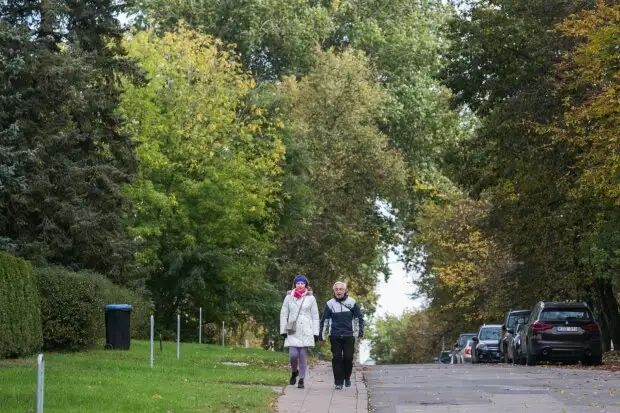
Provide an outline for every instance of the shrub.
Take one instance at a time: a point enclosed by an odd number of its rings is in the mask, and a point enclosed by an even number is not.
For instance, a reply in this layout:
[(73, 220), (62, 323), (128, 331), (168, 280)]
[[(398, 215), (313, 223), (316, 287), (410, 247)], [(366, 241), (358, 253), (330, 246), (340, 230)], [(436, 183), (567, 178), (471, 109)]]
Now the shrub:
[(105, 338), (105, 326), (104, 305), (111, 304), (129, 304), (133, 306), (131, 318), (131, 337), (136, 338), (147, 338), (149, 334), (149, 317), (153, 311), (153, 304), (145, 295), (114, 284), (103, 275), (87, 271), (75, 272), (59, 267), (45, 267), (37, 269), (42, 300), (42, 313), (44, 343), (46, 348), (52, 348), (78, 350), (92, 345), (100, 338)]
[[(133, 306), (133, 310), (131, 316), (131, 336), (134, 338), (149, 338), (150, 330), (150, 323), (149, 318), (154, 310), (154, 305), (145, 292), (141, 293), (119, 286), (113, 283), (103, 275), (92, 273), (85, 274), (92, 278), (96, 283), (103, 296), (104, 304), (129, 304)], [(101, 336), (105, 338), (105, 331), (102, 330)], [(103, 308), (101, 314), (103, 321)]]
[(43, 343), (42, 338), (41, 317), (39, 295), (35, 278), (29, 262), (0, 251), (0, 358), (15, 357), (29, 355), (39, 350)]
[(103, 296), (99, 290), (96, 282), (83, 274), (70, 271), (61, 267), (44, 267), (36, 269), (41, 299), (41, 307), (44, 347), (48, 349), (62, 349), (77, 350), (85, 348), (95, 343), (102, 328), (103, 310)]

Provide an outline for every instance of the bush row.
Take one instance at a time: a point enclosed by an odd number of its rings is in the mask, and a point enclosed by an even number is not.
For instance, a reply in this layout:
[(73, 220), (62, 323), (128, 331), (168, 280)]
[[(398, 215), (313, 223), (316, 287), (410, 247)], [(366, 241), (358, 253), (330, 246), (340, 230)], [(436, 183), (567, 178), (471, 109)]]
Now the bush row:
[(33, 269), (29, 262), (0, 251), (0, 358), (17, 357), (31, 354), (42, 348), (53, 349), (77, 350), (89, 347), (105, 336), (104, 305), (116, 303), (131, 304), (133, 308), (131, 320), (132, 338), (148, 338), (149, 326), (149, 316), (153, 311), (153, 304), (146, 296), (114, 284), (102, 275), (89, 272), (73, 272), (61, 267), (46, 267)]
[(148, 336), (149, 326), (149, 316), (153, 310), (152, 302), (135, 292), (114, 284), (102, 275), (89, 272), (73, 272), (60, 267), (36, 268), (41, 296), (41, 304), (44, 344), (47, 349), (70, 349), (75, 350), (91, 346), (100, 338), (105, 338), (104, 305), (116, 303), (130, 304), (134, 307), (131, 318), (132, 338), (143, 338)]

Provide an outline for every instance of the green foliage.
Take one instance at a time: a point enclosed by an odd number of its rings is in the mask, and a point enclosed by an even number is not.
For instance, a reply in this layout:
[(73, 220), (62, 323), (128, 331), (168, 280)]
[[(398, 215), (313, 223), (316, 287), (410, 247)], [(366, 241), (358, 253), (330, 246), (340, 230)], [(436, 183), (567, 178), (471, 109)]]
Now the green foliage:
[(91, 2), (3, 2), (0, 8), (2, 27), (0, 38), (1, 55), (8, 58), (1, 71), (2, 83), (0, 106), (0, 146), (9, 149), (2, 156), (0, 192), (0, 231), (4, 246), (36, 264), (55, 263), (75, 269), (87, 268), (103, 272), (118, 281), (129, 283), (136, 274), (134, 263), (135, 244), (127, 237), (124, 226), (126, 200), (121, 191), (122, 185), (129, 182), (136, 170), (135, 153), (130, 139), (119, 131), (123, 121), (115, 114), (120, 92), (117, 87), (119, 73), (132, 73), (132, 65), (123, 58), (119, 45), (121, 29), (113, 14), (123, 9), (108, 0), (99, 0)]
[(150, 316), (154, 310), (152, 302), (144, 295), (114, 284), (108, 279), (102, 275), (90, 272), (75, 272), (59, 267), (43, 267), (35, 269), (38, 280), (41, 297), (41, 306), (44, 346), (49, 349), (81, 350), (93, 345), (99, 339), (105, 337), (104, 306), (108, 304), (129, 304), (133, 306), (131, 318), (131, 337), (140, 338), (148, 337), (150, 326)]
[(41, 309), (36, 280), (30, 263), (22, 259), (0, 252), (0, 295), (0, 358), (27, 356), (40, 349), (43, 342), (41, 324)]
[(373, 82), (374, 73), (367, 59), (358, 53), (348, 52), (339, 55), (332, 52), (317, 52), (314, 71), (299, 81), (288, 77), (280, 88), (285, 99), (284, 115), (290, 120), (291, 142), (302, 148), (309, 159), (304, 181), (312, 195), (312, 208), (308, 217), (282, 234), (279, 262), (280, 285), (289, 285), (291, 274), (298, 272), (307, 274), (314, 288), (327, 298), (331, 293), (331, 285), (337, 279), (349, 280), (360, 287), (359, 293), (373, 292), (377, 277), (364, 278), (365, 273), (363, 266), (375, 266), (377, 254), (383, 252), (382, 235), (393, 223), (379, 211), (377, 199), (391, 199), (397, 197), (404, 186), (405, 168), (401, 155), (396, 151), (389, 148), (387, 137), (380, 132), (376, 122), (386, 96), (383, 90)]
[(182, 0), (171, 2), (163, 0), (142, 0), (137, 8), (158, 23), (157, 26), (165, 30), (170, 30), (175, 28), (179, 20), (186, 21), (192, 28), (205, 29), (214, 36), (230, 44), (235, 44), (237, 52), (244, 64), (259, 79), (276, 79), (283, 75), (292, 75), (308, 72), (312, 65), (314, 48), (328, 41), (334, 30), (334, 23), (330, 15), (338, 2), (326, 6), (319, 2), (304, 0), (299, 1), (275, 0), (248, 0), (241, 2), (232, 2), (224, 0), (201, 2)]
[(100, 331), (103, 318), (103, 298), (94, 280), (77, 273), (58, 267), (36, 268), (41, 299), (41, 311), (44, 347), (48, 349), (59, 349), (78, 350), (86, 348), (94, 344)]
[(428, 363), (440, 352), (442, 341), (445, 337), (444, 326), (437, 322), (436, 314), (430, 310), (412, 312), (406, 312), (399, 316), (387, 315), (376, 320), (370, 332), (371, 349), (370, 356), (379, 364), (397, 364)]
[[(126, 82), (121, 110), (129, 120), (125, 129), (139, 144), (140, 175), (136, 182), (125, 189), (135, 206), (130, 232), (143, 242), (145, 248), (139, 258), (152, 270), (150, 287), (164, 323), (173, 323), (176, 312), (196, 314), (202, 306), (209, 321), (236, 321), (255, 314), (238, 311), (239, 306), (248, 309), (259, 309), (248, 305), (247, 285), (262, 285), (267, 258), (272, 248), (282, 171), (280, 165), (284, 155), (277, 118), (268, 118), (264, 109), (252, 103), (249, 94), (255, 85), (253, 79), (241, 66), (231, 48), (220, 41), (192, 30), (182, 23), (175, 30), (159, 36), (153, 31), (137, 33), (125, 42), (129, 54), (146, 73), (148, 84), (140, 88)], [(268, 289), (258, 288), (251, 301), (271, 300), (273, 296)]]
[[(148, 339), (150, 332), (150, 317), (155, 311), (154, 305), (151, 299), (149, 298), (150, 294), (146, 291), (135, 291), (130, 289), (113, 283), (106, 277), (100, 274), (81, 271), (80, 275), (95, 282), (97, 290), (101, 293), (103, 305), (114, 304), (130, 304), (133, 308), (131, 315), (131, 338)], [(98, 332), (98, 337), (105, 337), (104, 325), (101, 324), (102, 328)]]

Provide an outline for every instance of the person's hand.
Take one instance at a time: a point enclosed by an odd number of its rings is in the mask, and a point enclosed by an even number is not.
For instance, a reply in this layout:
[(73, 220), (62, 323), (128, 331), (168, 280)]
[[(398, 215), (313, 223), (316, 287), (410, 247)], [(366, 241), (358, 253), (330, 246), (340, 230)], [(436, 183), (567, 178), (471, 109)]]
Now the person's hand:
[(315, 342), (319, 342), (319, 337), (318, 335), (314, 335), (314, 340)]
[(363, 337), (363, 333), (359, 333), (358, 336), (359, 339), (362, 339)]
[(287, 334), (286, 333), (282, 333), (284, 334), (281, 334), (282, 338), (285, 339), (287, 338)]

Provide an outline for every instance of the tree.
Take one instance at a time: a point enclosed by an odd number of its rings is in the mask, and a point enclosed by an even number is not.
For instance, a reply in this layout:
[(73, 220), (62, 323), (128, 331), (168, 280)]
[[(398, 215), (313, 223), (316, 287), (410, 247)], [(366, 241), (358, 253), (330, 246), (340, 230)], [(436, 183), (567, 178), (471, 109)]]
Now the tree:
[(600, 294), (595, 293), (599, 279), (593, 266), (591, 241), (601, 228), (600, 212), (605, 206), (592, 202), (589, 196), (575, 197), (575, 190), (580, 184), (581, 149), (574, 146), (569, 140), (558, 139), (556, 127), (571, 112), (565, 104), (573, 94), (583, 99), (583, 86), (570, 92), (557, 87), (557, 82), (566, 76), (556, 70), (566, 57), (580, 49), (578, 38), (561, 35), (555, 26), (574, 14), (594, 8), (595, 1), (547, 1), (543, 6), (538, 2), (483, 1), (474, 3), (464, 15), (454, 20), (451, 26), (452, 47), (447, 57), (449, 62), (443, 74), (446, 83), (456, 92), (456, 104), (465, 104), (481, 117), (481, 125), (473, 138), (457, 144), (450, 163), (451, 176), (477, 197), (490, 200), (489, 231), (502, 245), (508, 245), (516, 261), (523, 262), (529, 273), (523, 272), (518, 276), (540, 285), (546, 299), (567, 299), (601, 301)]
[(271, 287), (264, 282), (264, 269), (272, 247), (281, 180), (281, 163), (284, 153), (276, 120), (266, 119), (262, 108), (247, 104), (248, 95), (255, 82), (241, 66), (231, 48), (218, 40), (196, 32), (181, 23), (175, 31), (159, 36), (152, 30), (136, 33), (124, 43), (130, 55), (147, 74), (148, 84), (139, 88), (127, 82), (121, 110), (129, 120), (125, 130), (139, 144), (140, 175), (126, 191), (135, 204), (131, 233), (143, 242), (145, 247), (140, 258), (152, 271), (150, 285), (163, 319), (171, 324), (177, 311), (195, 312), (201, 305), (212, 321), (226, 320), (234, 324), (249, 316), (262, 317), (277, 313), (270, 306), (267, 312), (264, 304), (279, 306), (279, 300)]
[(596, 9), (584, 11), (567, 19), (558, 26), (558, 30), (569, 39), (577, 42), (576, 46), (556, 67), (557, 72), (556, 93), (564, 98), (565, 113), (554, 126), (548, 129), (558, 144), (567, 145), (575, 154), (575, 164), (572, 171), (576, 178), (569, 194), (574, 203), (583, 205), (588, 212), (584, 218), (586, 229), (580, 239), (581, 259), (591, 272), (595, 299), (609, 347), (609, 339), (613, 338), (614, 343), (620, 342), (620, 315), (612, 284), (620, 268), (620, 239), (617, 230), (620, 219), (620, 136), (620, 104), (615, 97), (619, 93), (620, 77), (616, 46), (620, 40), (620, 6), (598, 0)]
[(372, 280), (360, 279), (366, 272), (361, 265), (372, 267), (377, 263), (376, 256), (382, 254), (382, 233), (392, 224), (387, 216), (380, 211), (377, 201), (383, 199), (393, 199), (399, 195), (404, 183), (404, 165), (399, 152), (389, 149), (387, 138), (378, 130), (376, 119), (385, 96), (381, 88), (373, 82), (374, 75), (366, 58), (354, 52), (346, 52), (340, 55), (330, 52), (317, 52), (314, 71), (299, 81), (290, 77), (284, 80), (281, 91), (285, 99), (284, 116), (290, 120), (291, 141), (297, 146), (305, 146), (309, 158), (307, 183), (312, 192), (312, 212), (306, 221), (295, 227), (295, 231), (283, 233), (278, 261), (280, 272), (288, 285), (290, 274), (299, 271), (307, 274), (313, 284), (326, 296), (330, 295), (332, 283), (338, 279), (369, 282), (366, 290), (371, 293), (377, 280), (373, 273)]
[(4, 2), (0, 7), (0, 16), (3, 27), (3, 50), (9, 58), (9, 64), (3, 72), (1, 133), (2, 145), (8, 148), (6, 176), (12, 177), (3, 190), (0, 208), (0, 231), (16, 253), (38, 264), (47, 262), (59, 264), (75, 269), (87, 268), (102, 272), (118, 282), (133, 283), (138, 274), (134, 259), (135, 245), (125, 232), (124, 223), (127, 205), (121, 189), (123, 185), (130, 182), (136, 170), (136, 162), (132, 141), (120, 131), (123, 121), (116, 113), (119, 97), (118, 76), (123, 73), (129, 77), (134, 73), (131, 64), (123, 58), (123, 51), (120, 45), (121, 29), (114, 15), (123, 8), (109, 0), (98, 0), (90, 2), (37, 2), (24, 0)]
[(313, 51), (315, 47), (323, 44), (332, 34), (334, 24), (330, 16), (331, 3), (305, 0), (292, 2), (284, 0), (247, 0), (236, 2), (221, 0), (202, 2), (179, 0), (172, 2), (160, 0), (145, 0), (139, 3), (137, 10), (146, 13), (147, 18), (154, 20), (156, 27), (166, 30), (174, 27), (180, 19), (187, 22), (191, 27), (202, 30), (230, 44), (236, 44), (236, 51), (246, 67), (250, 69), (257, 79), (276, 80), (282, 76), (306, 73), (310, 70), (313, 62)]

